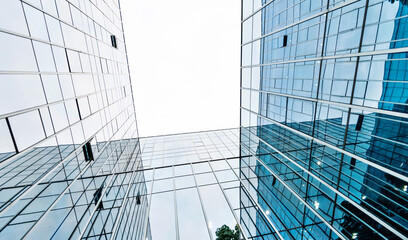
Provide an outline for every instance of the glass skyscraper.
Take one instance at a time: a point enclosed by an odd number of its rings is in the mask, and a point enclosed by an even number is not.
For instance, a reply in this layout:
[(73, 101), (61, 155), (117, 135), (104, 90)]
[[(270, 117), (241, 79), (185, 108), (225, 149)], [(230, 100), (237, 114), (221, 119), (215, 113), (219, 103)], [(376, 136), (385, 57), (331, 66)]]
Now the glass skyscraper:
[(249, 238), (260, 239), (408, 239), (408, 149), (407, 126), (408, 112), (407, 61), (408, 31), (407, 27), (408, 7), (406, 1), (324, 1), (320, 0), (292, 1), (281, 0), (273, 1), (243, 0), (242, 17), (241, 96), (241, 151), (240, 176), (243, 182), (240, 201), (244, 208), (247, 203), (243, 195), (248, 195), (257, 200), (258, 209), (253, 211), (250, 219), (240, 218), (243, 230)]
[(231, 229), (240, 224), (240, 206), (239, 199), (240, 191), (239, 168), (239, 129), (226, 129), (224, 130), (208, 131), (140, 138), (141, 154), (147, 191), (144, 197), (148, 200), (149, 206), (148, 216), (143, 220), (150, 224), (145, 226), (145, 232), (151, 231), (151, 239), (194, 239), (198, 240), (217, 239), (217, 229), (225, 225)]
[(408, 5), (407, 1), (367, 0), (242, 0), (241, 103), (241, 128), (146, 137), (139, 138), (119, 0), (8, 0), (1, 3), (0, 12), (0, 239), (135, 239), (139, 240), (184, 239), (219, 239), (221, 235), (243, 239), (408, 239), (408, 74)]
[(30, 0), (14, 0), (1, 3), (0, 15), (0, 239), (135, 239), (140, 240), (181, 239), (217, 239), (217, 229), (224, 227), (240, 229), (239, 190), (239, 129), (232, 129), (139, 138), (138, 133), (119, 2), (115, 0), (102, 1)]
[(123, 32), (119, 1), (14, 0), (1, 2), (0, 11), (0, 239), (92, 239), (123, 238), (140, 239), (147, 223), (137, 221), (147, 215), (146, 187), (143, 174), (139, 171), (142, 167), (136, 121)]

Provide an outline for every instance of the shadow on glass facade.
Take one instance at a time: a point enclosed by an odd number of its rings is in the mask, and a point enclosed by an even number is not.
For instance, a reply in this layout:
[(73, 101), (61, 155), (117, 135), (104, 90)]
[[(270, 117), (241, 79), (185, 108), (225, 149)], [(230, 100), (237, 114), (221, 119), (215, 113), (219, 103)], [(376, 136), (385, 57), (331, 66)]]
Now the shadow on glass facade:
[(241, 179), (245, 182), (241, 188), (241, 204), (243, 208), (250, 203), (245, 196), (251, 196), (256, 202), (257, 207), (248, 212), (249, 218), (244, 218), (241, 212), (241, 225), (249, 238), (264, 239), (408, 239), (408, 149), (407, 141), (408, 95), (406, 83), (407, 55), (407, 28), (408, 7), (405, 1), (261, 1), (244, 0), (242, 14), (241, 127), (241, 155), (250, 157), (241, 157)]

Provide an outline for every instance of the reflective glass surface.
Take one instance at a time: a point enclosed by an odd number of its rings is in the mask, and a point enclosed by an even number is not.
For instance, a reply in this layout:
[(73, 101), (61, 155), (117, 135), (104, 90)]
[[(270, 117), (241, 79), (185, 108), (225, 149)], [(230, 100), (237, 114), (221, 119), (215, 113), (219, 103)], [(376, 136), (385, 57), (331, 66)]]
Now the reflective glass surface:
[[(0, 239), (141, 239), (145, 228), (149, 223), (144, 220), (148, 214), (147, 190), (142, 169), (141, 153), (135, 118), (127, 60), (123, 45), (123, 32), (118, 1), (15, 0), (2, 3), (0, 9)], [(119, 48), (113, 48), (108, 40), (113, 33), (116, 37)], [(105, 62), (105, 69), (101, 71), (101, 62)]]
[(256, 1), (244, 1), (242, 24), (241, 131), (241, 162), (240, 174), (243, 184), (239, 201), (246, 207), (240, 218), (243, 231), (249, 238), (258, 239), (408, 239), (408, 172), (407, 123), (408, 115), (407, 70), (407, 32), (408, 6), (406, 1), (313, 1), (279, 1), (262, 1), (262, 6), (255, 8)]

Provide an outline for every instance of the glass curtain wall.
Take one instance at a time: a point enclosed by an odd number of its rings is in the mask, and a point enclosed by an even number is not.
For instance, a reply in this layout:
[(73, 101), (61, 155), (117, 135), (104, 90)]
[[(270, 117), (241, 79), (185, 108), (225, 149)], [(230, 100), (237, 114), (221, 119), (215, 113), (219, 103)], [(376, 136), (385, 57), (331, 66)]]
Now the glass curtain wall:
[[(141, 195), (148, 200), (149, 213), (144, 220), (149, 224), (144, 226), (144, 239), (158, 240), (163, 239), (218, 239), (221, 235), (218, 230), (225, 225), (232, 231), (240, 228), (240, 213), (239, 196), (240, 192), (239, 169), (239, 129), (219, 130), (140, 138), (143, 166), (147, 192)], [(225, 232), (226, 236), (232, 237)]]
[(242, 155), (240, 176), (244, 184), (241, 189), (241, 204), (244, 209), (248, 201), (242, 196), (249, 196), (256, 200), (259, 209), (253, 211), (250, 219), (241, 218), (243, 230), (249, 238), (264, 239), (408, 239), (408, 144), (407, 131), (408, 107), (407, 62), (408, 6), (406, 1), (326, 0), (286, 1), (242, 0), (241, 114), (240, 150)]
[(14, 0), (2, 1), (0, 9), (0, 239), (104, 239), (141, 238), (142, 223), (135, 224), (147, 214), (147, 203), (143, 196), (146, 192), (143, 174), (138, 171), (142, 166), (126, 53), (119, 2), (115, 0), (99, 1), (89, 0)]

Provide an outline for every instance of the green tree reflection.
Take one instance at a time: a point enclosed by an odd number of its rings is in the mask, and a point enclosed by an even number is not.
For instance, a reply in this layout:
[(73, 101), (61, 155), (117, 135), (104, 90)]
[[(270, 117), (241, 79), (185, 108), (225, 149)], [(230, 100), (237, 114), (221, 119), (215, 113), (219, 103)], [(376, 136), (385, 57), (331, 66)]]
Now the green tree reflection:
[(222, 227), (218, 228), (217, 229), (215, 233), (217, 237), (216, 240), (239, 240), (240, 232), (240, 230), (238, 224), (235, 226), (235, 230), (231, 230), (230, 227), (224, 224)]

